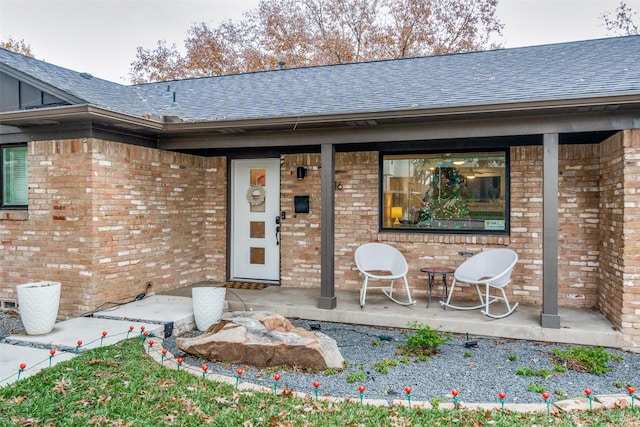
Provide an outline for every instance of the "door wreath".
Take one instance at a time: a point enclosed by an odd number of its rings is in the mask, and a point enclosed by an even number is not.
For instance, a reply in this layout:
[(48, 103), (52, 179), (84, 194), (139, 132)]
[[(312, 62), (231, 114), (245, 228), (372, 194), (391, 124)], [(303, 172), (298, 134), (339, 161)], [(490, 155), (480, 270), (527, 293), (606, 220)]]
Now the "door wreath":
[(247, 191), (246, 196), (247, 200), (251, 206), (258, 206), (264, 203), (265, 199), (265, 191), (263, 185), (250, 185)]

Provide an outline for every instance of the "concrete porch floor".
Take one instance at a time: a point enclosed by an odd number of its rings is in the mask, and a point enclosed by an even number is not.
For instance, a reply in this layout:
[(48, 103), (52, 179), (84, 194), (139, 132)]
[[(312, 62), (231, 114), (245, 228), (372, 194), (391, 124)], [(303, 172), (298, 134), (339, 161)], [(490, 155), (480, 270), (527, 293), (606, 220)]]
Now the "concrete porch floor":
[[(541, 306), (521, 305), (510, 316), (500, 319), (490, 319), (477, 310), (462, 311), (442, 308), (435, 297), (426, 309), (427, 298), (423, 296), (413, 296), (417, 303), (412, 306), (403, 306), (393, 303), (379, 291), (368, 291), (365, 308), (361, 309), (359, 303), (359, 296), (357, 292), (336, 291), (337, 307), (331, 310), (317, 308), (320, 293), (319, 289), (286, 288), (278, 286), (271, 286), (263, 290), (228, 289), (226, 297), (230, 310), (266, 310), (278, 313), (288, 318), (400, 328), (406, 328), (410, 322), (417, 322), (428, 325), (434, 329), (456, 333), (467, 333), (471, 336), (484, 336), (618, 348), (624, 348), (624, 342), (622, 334), (614, 329), (609, 321), (598, 310), (584, 309), (560, 308), (561, 325), (559, 329), (541, 328), (539, 321)], [(191, 297), (191, 288), (197, 286), (217, 286), (213, 283), (201, 283), (164, 293), (170, 295)], [(500, 303), (492, 305), (492, 312), (500, 313), (501, 307)]]

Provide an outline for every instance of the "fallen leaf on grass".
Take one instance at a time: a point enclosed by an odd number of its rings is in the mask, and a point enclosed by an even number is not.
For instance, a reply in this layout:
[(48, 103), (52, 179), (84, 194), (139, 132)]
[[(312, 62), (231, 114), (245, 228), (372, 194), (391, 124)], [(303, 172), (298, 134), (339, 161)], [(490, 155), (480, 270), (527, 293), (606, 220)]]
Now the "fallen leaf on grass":
[(22, 418), (12, 417), (11, 419), (17, 426), (24, 427), (37, 426), (39, 423), (39, 419), (35, 418)]
[(90, 424), (101, 426), (104, 425), (104, 424), (107, 420), (106, 416), (95, 416), (91, 418), (87, 421)]
[(119, 419), (117, 420), (111, 421), (111, 422), (110, 426), (115, 427), (128, 427), (133, 425), (133, 423), (132, 421), (128, 422), (123, 421), (125, 420)]
[(27, 396), (18, 396), (14, 398), (13, 397), (12, 402), (19, 405), (20, 404), (26, 400), (27, 400)]
[(280, 394), (281, 396), (286, 397), (292, 397), (294, 393), (293, 389), (285, 385), (283, 388), (282, 392)]
[(84, 406), (84, 407), (92, 405), (94, 403), (94, 399), (90, 398), (83, 398), (85, 399), (81, 399), (76, 402), (76, 406)]
[(629, 402), (623, 399), (618, 399), (614, 402), (613, 407), (613, 408), (618, 409), (625, 409), (630, 407), (630, 406)]
[(176, 415), (172, 414), (166, 414), (158, 418), (168, 424), (173, 424), (176, 418)]
[(58, 381), (54, 387), (53, 386), (52, 391), (56, 391), (60, 392), (63, 396), (67, 396), (66, 387), (70, 386), (72, 382), (67, 380), (63, 379), (59, 381)]
[(156, 382), (156, 385), (161, 388), (169, 388), (175, 385), (177, 381), (165, 379), (161, 379)]

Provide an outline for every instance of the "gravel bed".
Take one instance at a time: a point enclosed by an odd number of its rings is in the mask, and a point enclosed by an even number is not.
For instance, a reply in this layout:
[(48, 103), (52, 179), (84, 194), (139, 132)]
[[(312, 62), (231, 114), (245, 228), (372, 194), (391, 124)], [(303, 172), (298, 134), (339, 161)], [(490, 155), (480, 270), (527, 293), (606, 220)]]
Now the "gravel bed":
[[(405, 386), (412, 387), (412, 401), (440, 399), (443, 403), (451, 400), (451, 389), (459, 390), (459, 400), (465, 402), (499, 402), (498, 394), (501, 390), (506, 393), (505, 403), (543, 403), (540, 392), (527, 391), (527, 387), (534, 383), (542, 385), (555, 401), (582, 395), (585, 388), (591, 388), (595, 395), (625, 394), (627, 385), (640, 386), (640, 354), (607, 349), (609, 353), (624, 358), (618, 362), (610, 361), (608, 365), (613, 370), (601, 376), (569, 370), (547, 377), (516, 375), (517, 367), (553, 370), (554, 366), (548, 354), (554, 347), (566, 350), (571, 346), (530, 341), (458, 335), (451, 335), (451, 340), (441, 345), (438, 354), (423, 362), (412, 357), (407, 359), (397, 354), (397, 345), (406, 342), (405, 330), (302, 320), (292, 320), (293, 325), (308, 329), (320, 325), (320, 331), (335, 339), (348, 366), (344, 371), (328, 375), (322, 372), (314, 373), (288, 369), (277, 371), (281, 377), (279, 386), (314, 395), (313, 381), (320, 381), (320, 393), (333, 396), (358, 398), (358, 385), (365, 385), (365, 398), (393, 400), (406, 398)], [(274, 368), (264, 369), (202, 360), (185, 353), (175, 346), (175, 336), (164, 340), (164, 346), (176, 357), (182, 357), (185, 363), (199, 368), (203, 363), (209, 364), (209, 372), (234, 377), (237, 369), (242, 368), (244, 372), (242, 380), (273, 388)], [(387, 374), (376, 372), (374, 365), (385, 360), (395, 360), (399, 365), (389, 366)], [(366, 372), (366, 379), (353, 383), (346, 382), (349, 374), (359, 371)], [(200, 332), (194, 331), (182, 336), (195, 336)]]
[(24, 333), (24, 328), (20, 318), (19, 312), (15, 309), (10, 309), (0, 312), (0, 338), (8, 336), (13, 334)]
[[(451, 340), (441, 345), (438, 354), (423, 362), (413, 357), (407, 358), (397, 354), (397, 345), (406, 342), (407, 330), (291, 319), (294, 325), (310, 330), (312, 325), (320, 327), (320, 331), (335, 339), (348, 367), (341, 372), (330, 374), (284, 369), (277, 372), (281, 375), (280, 386), (314, 395), (313, 381), (320, 381), (319, 392), (326, 395), (358, 398), (358, 385), (365, 385), (365, 398), (393, 400), (406, 398), (405, 386), (412, 387), (412, 401), (439, 399), (443, 401), (451, 401), (451, 389), (459, 390), (459, 400), (465, 402), (499, 402), (498, 393), (504, 390), (506, 403), (542, 403), (540, 392), (527, 391), (527, 387), (534, 383), (541, 385), (549, 392), (553, 401), (582, 395), (585, 388), (591, 388), (596, 395), (613, 394), (625, 394), (627, 385), (640, 386), (640, 354), (611, 349), (606, 351), (624, 359), (620, 362), (610, 361), (608, 365), (613, 370), (601, 376), (568, 370), (548, 378), (516, 375), (517, 367), (554, 370), (549, 354), (554, 347), (566, 350), (571, 346), (530, 341), (458, 335), (451, 335)], [(209, 365), (209, 372), (233, 377), (238, 368), (244, 369), (243, 380), (273, 388), (273, 368), (265, 369), (203, 360), (185, 353), (175, 346), (175, 336), (164, 340), (164, 346), (176, 357), (182, 357), (186, 364), (198, 367), (205, 363)], [(25, 333), (17, 310), (11, 309), (0, 313), (0, 338), (17, 333)], [(396, 360), (398, 366), (389, 366), (386, 374), (375, 371), (374, 365), (385, 360)], [(366, 372), (366, 379), (352, 383), (347, 382), (348, 375), (360, 371)], [(193, 331), (182, 336), (195, 336), (201, 332)]]

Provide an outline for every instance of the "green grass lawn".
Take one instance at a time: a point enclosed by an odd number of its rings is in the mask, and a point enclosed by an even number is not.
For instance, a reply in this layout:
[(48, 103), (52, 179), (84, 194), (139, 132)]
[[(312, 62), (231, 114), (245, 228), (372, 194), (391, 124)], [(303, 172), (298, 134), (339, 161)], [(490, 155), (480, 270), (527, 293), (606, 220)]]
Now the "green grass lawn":
[(0, 389), (0, 426), (205, 426), (494, 426), (640, 426), (640, 410), (621, 409), (556, 415), (507, 413), (502, 415), (500, 411), (429, 410), (413, 408), (360, 406), (358, 402), (316, 402), (314, 398), (300, 399), (280, 390), (279, 394), (237, 391), (234, 386), (211, 381), (182, 370), (176, 371), (157, 364), (147, 355), (139, 339), (134, 338), (112, 346), (92, 350)]

